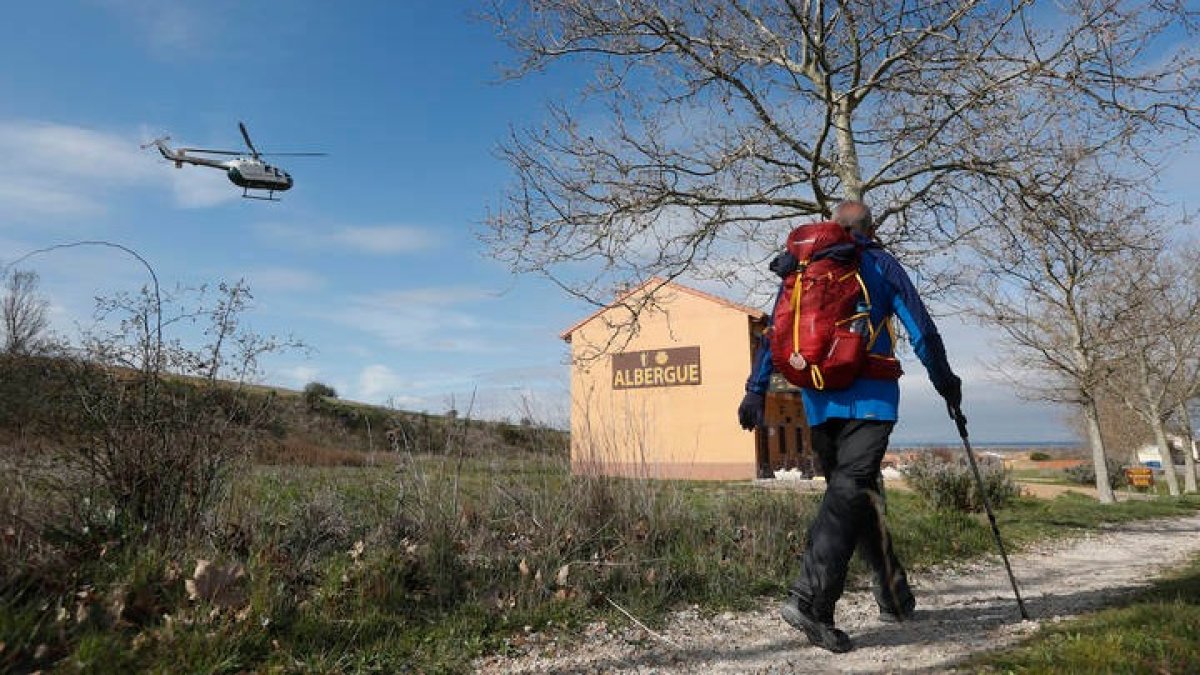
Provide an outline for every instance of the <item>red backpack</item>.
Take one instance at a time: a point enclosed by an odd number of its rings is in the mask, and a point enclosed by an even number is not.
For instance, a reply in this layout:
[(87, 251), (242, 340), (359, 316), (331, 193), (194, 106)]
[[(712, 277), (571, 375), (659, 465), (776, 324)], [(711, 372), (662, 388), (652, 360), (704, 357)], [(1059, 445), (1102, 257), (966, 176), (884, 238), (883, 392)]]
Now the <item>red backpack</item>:
[(845, 389), (861, 376), (877, 379), (898, 379), (901, 374), (899, 361), (892, 356), (868, 354), (878, 332), (870, 323), (870, 296), (858, 271), (862, 248), (845, 229), (833, 222), (818, 222), (797, 227), (787, 238), (787, 249), (799, 263), (796, 272), (786, 277), (774, 310), (770, 341), (773, 366), (793, 385), (818, 390)]

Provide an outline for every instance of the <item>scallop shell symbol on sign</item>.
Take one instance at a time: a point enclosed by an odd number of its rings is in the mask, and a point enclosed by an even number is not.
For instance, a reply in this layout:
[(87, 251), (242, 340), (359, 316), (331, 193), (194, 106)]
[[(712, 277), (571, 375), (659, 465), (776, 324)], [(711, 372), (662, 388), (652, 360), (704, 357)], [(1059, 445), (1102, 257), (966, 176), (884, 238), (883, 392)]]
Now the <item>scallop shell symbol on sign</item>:
[(664, 366), (668, 363), (669, 359), (669, 354), (665, 351), (661, 350), (656, 353), (655, 357), (655, 361), (656, 365), (660, 366)]

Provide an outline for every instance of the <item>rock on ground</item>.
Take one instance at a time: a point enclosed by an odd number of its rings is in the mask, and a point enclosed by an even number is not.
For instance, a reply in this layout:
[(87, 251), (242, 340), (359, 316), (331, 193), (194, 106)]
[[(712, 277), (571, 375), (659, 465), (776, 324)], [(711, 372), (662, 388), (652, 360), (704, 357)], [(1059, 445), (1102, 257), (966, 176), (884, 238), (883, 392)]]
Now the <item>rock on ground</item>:
[(829, 672), (872, 673), (942, 672), (969, 655), (1009, 645), (1044, 623), (1083, 613), (1147, 584), (1155, 576), (1200, 554), (1200, 515), (1185, 518), (1125, 523), (1076, 540), (1047, 545), (1012, 557), (1013, 567), (1032, 620), (1022, 622), (1000, 558), (910, 575), (919, 602), (915, 619), (901, 624), (882, 624), (868, 589), (849, 591), (838, 605), (837, 624), (854, 638), (856, 650), (839, 656), (810, 646), (804, 637), (777, 617), (777, 600), (764, 599), (759, 610), (705, 617), (694, 609), (676, 612), (665, 627), (653, 635), (635, 626), (618, 628), (599, 623), (590, 625), (578, 635), (525, 641), (517, 657), (483, 657), (474, 664), (479, 673), (825, 673)]

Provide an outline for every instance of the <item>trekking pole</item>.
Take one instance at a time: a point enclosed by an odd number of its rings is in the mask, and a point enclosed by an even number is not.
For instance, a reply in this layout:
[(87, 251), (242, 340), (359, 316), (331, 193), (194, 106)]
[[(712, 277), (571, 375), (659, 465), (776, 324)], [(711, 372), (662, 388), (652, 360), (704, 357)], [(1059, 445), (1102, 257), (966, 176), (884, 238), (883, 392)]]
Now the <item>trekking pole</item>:
[(948, 410), (957, 427), (959, 434), (964, 445), (965, 452), (976, 481), (985, 510), (990, 523), (992, 532), (1005, 566), (1022, 618), (1026, 621), (1030, 618), (1018, 588), (1016, 580), (1006, 552), (988, 496), (969, 441), (965, 416), (959, 407), (953, 406), (948, 406)]

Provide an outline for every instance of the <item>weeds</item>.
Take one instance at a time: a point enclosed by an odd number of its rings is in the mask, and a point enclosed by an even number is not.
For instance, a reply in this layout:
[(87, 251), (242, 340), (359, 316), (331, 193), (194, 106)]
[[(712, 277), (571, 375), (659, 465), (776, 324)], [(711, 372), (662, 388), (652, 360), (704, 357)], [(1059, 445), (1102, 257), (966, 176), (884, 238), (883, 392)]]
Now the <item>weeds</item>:
[[(946, 459), (926, 453), (902, 469), (906, 482), (935, 508), (971, 512), (983, 511), (983, 500), (974, 473), (965, 462), (955, 459)], [(988, 501), (996, 508), (1002, 508), (1021, 492), (1001, 463), (993, 462), (979, 464), (979, 475)]]
[[(128, 670), (169, 669), (175, 672), (232, 672), (250, 670), (378, 672), (466, 670), (473, 656), (500, 649), (526, 627), (576, 627), (598, 618), (624, 622), (609, 599), (653, 627), (674, 607), (696, 604), (710, 611), (749, 606), (760, 595), (779, 593), (792, 576), (816, 502), (812, 496), (735, 484), (704, 484), (569, 474), (565, 459), (524, 456), (516, 459), (415, 455), (399, 466), (319, 468), (262, 467), (237, 479), (229, 499), (214, 515), (218, 526), (210, 537), (195, 537), (186, 549), (146, 543), (100, 553), (64, 569), (58, 589), (4, 596), (0, 636), (10, 668), (33, 670), (60, 662), (127, 664)], [(889, 519), (899, 555), (912, 569), (989, 553), (993, 546), (986, 522), (976, 514), (930, 509), (915, 495), (889, 495)], [(1187, 513), (1199, 503), (1171, 500), (1102, 506), (1084, 498), (1066, 497), (1048, 503), (1020, 499), (999, 514), (1004, 532), (1016, 545), (1052, 534), (1079, 532), (1101, 522)], [(241, 565), (238, 600), (226, 608), (201, 593), (191, 600), (186, 587), (202, 558), (223, 569)], [(96, 613), (76, 623), (82, 593)]]
[[(1065, 477), (1073, 483), (1087, 485), (1095, 485), (1096, 477), (1095, 465), (1091, 462), (1087, 462), (1075, 467), (1071, 467), (1064, 470)], [(1106, 466), (1109, 486), (1115, 489), (1126, 486), (1127, 480), (1121, 462), (1110, 458), (1106, 458)]]

